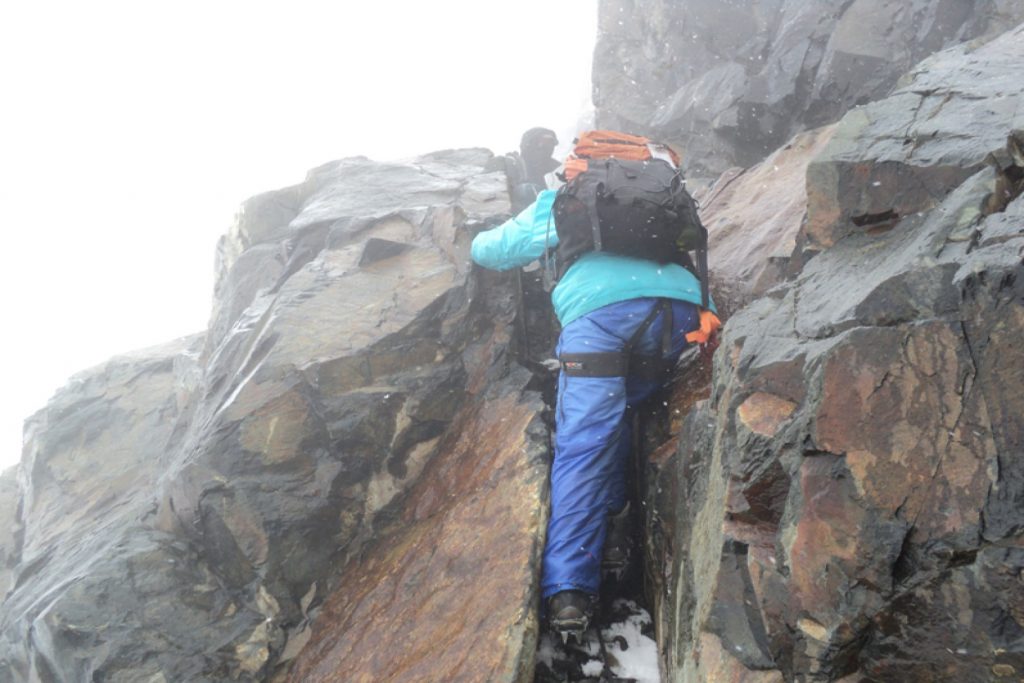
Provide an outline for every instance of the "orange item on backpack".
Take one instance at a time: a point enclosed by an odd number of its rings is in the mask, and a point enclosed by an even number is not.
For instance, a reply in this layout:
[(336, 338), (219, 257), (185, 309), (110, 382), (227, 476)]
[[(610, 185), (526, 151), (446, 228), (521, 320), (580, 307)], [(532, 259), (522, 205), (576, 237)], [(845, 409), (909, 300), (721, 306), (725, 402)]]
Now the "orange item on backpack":
[[(609, 130), (592, 130), (581, 134), (575, 141), (574, 149), (567, 158), (564, 165), (565, 180), (570, 181), (588, 168), (587, 159), (612, 158), (635, 161), (644, 161), (654, 158), (651, 149), (652, 142), (648, 138)], [(673, 160), (675, 166), (679, 165), (678, 155), (668, 147), (664, 147)]]

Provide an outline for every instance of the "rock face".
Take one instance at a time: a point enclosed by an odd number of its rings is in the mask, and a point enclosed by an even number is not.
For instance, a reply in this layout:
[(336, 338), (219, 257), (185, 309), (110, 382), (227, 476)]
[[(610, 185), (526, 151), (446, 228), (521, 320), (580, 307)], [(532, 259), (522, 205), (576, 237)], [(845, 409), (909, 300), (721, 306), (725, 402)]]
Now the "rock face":
[[(941, 53), (921, 63), (907, 77), (908, 82), (887, 99), (857, 109), (843, 118), (832, 144), (814, 162), (807, 179), (808, 213), (806, 248), (818, 250), (831, 246), (850, 232), (882, 230), (900, 219), (935, 207), (955, 187), (988, 164), (1001, 169), (1013, 165), (1020, 156), (1021, 142), (1007, 138), (1024, 127), (1024, 113), (1020, 108), (1019, 62), (1023, 55), (1018, 30), (1001, 39), (974, 50), (961, 46)], [(982, 207), (989, 212), (1006, 206), (1008, 186), (993, 194), (994, 207)], [(1015, 181), (1000, 174), (999, 182), (1005, 186)], [(960, 217), (968, 225), (975, 215)]]
[[(731, 316), (713, 363), (689, 354), (666, 405), (646, 406), (646, 577), (667, 681), (1014, 681), (1024, 676), (1024, 108), (1024, 26), (996, 34), (1024, 17), (1024, 6), (1005, 0), (728, 0), (605, 0), (594, 76), (603, 125), (625, 126), (684, 144), (698, 171), (731, 168), (702, 195), (718, 299)], [(116, 359), (79, 375), (29, 422), (22, 466), (0, 478), (0, 680), (17, 682), (410, 681), (529, 681), (537, 637), (537, 581), (547, 510), (548, 411), (534, 369), (549, 345), (546, 302), (527, 273), (525, 295), (516, 296), (515, 275), (474, 271), (467, 257), (471, 236), (509, 212), (504, 176), (486, 172), (490, 152), (473, 149), (433, 153), (402, 164), (350, 158), (313, 169), (303, 183), (248, 200), (218, 247), (218, 278), (207, 332)]]
[(678, 452), (654, 468), (652, 489), (659, 491), (651, 516), (664, 530), (653, 538), (662, 647), (671, 681), (966, 681), (1017, 680), (1024, 672), (1024, 458), (1024, 357), (1019, 340), (1024, 333), (1024, 218), (1024, 86), (1010, 75), (1024, 57), (1023, 26), (980, 48), (953, 48), (925, 62), (891, 98), (850, 112), (807, 171), (808, 221), (796, 241), (820, 250), (797, 275), (731, 316), (716, 361), (711, 397), (687, 416)]
[(17, 468), (11, 467), (0, 476), (0, 594), (6, 595), (13, 586), (14, 576), (14, 570), (17, 564), (19, 548), (22, 533), (20, 507), (21, 498), (17, 478)]
[(594, 88), (598, 125), (652, 135), (681, 146), (692, 174), (716, 176), (732, 166), (748, 166), (763, 159), (797, 133), (835, 122), (853, 106), (884, 98), (902, 75), (926, 56), (957, 43), (994, 36), (1024, 21), (1022, 4), (1003, 0), (696, 0), (683, 3), (668, 0), (602, 0), (600, 12), (600, 37), (595, 51)]
[[(249, 200), (220, 246), (217, 294), (209, 332), (204, 336), (113, 361), (78, 377), (30, 422), (21, 482), (20, 533), (0, 546), (14, 585), (0, 612), (0, 678), (6, 681), (219, 681), (282, 678), (310, 638), (334, 672), (299, 680), (377, 680), (373, 658), (384, 656), (411, 680), (449, 680), (485, 671), (504, 680), (528, 680), (536, 635), (536, 574), (546, 512), (546, 440), (539, 394), (526, 388), (531, 375), (511, 364), (510, 342), (514, 303), (510, 277), (472, 275), (467, 252), (472, 229), (509, 211), (502, 175), (484, 173), (489, 151), (463, 150), (431, 154), (401, 165), (350, 158), (315, 169), (301, 185)], [(472, 638), (502, 644), (486, 662), (415, 657), (415, 676), (393, 654), (409, 644), (408, 630), (426, 646), (440, 638), (453, 645)], [(507, 599), (507, 609), (488, 620), (474, 620), (470, 610), (496, 596)], [(469, 612), (456, 623), (437, 618), (438, 600), (457, 602)], [(406, 598), (395, 605), (379, 603), (384, 586)], [(321, 671), (316, 654), (301, 659), (302, 671)], [(331, 618), (358, 603), (363, 619)], [(404, 630), (390, 630), (382, 614), (392, 614)], [(310, 628), (322, 609), (324, 627)]]
[[(287, 679), (296, 683), (311, 681), (417, 681), (462, 680), (531, 681), (537, 628), (535, 602), (541, 545), (548, 509), (535, 503), (548, 484), (545, 463), (547, 429), (538, 417), (544, 405), (520, 400), (520, 386), (466, 407), (456, 419), (448, 439), (397, 515), (395, 533), (387, 537), (383, 547), (347, 572), (314, 624), (312, 640)], [(529, 380), (525, 370), (518, 377)]]
[(790, 259), (797, 247), (797, 240), (807, 212), (806, 178), (808, 165), (826, 148), (835, 131), (834, 125), (799, 135), (759, 164), (746, 169), (732, 169), (724, 174), (705, 192), (696, 196), (701, 206), (702, 219), (709, 232), (709, 260), (714, 266), (712, 287), (716, 304), (727, 312), (736, 310), (784, 280), (791, 271)]

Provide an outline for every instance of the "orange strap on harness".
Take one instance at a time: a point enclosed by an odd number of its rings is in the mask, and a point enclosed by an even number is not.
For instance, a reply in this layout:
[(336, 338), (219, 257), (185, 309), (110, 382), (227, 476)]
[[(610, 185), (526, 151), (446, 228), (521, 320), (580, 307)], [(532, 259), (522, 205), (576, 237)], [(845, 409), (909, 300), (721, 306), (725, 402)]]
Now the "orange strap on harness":
[(722, 323), (715, 313), (705, 309), (701, 310), (699, 328), (686, 334), (686, 340), (691, 343), (703, 344), (707, 344), (715, 333), (722, 327)]

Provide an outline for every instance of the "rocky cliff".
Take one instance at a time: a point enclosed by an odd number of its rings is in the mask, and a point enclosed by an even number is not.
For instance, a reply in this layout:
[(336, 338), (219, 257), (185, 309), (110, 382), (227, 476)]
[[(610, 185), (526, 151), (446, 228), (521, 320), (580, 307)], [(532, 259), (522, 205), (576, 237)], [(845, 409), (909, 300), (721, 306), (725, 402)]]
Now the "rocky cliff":
[[(1019, 341), (1024, 330), (1024, 88), (1017, 72), (1024, 55), (1024, 26), (984, 45), (953, 47), (919, 64), (888, 97), (850, 111), (835, 127), (800, 136), (760, 165), (722, 178), (705, 213), (724, 249), (740, 234), (750, 246), (786, 238), (793, 251), (780, 268), (792, 273), (730, 317), (715, 364), (710, 398), (687, 415), (676, 453), (651, 465), (650, 564), (667, 677), (684, 681), (1017, 681), (1024, 672), (1024, 361)], [(807, 182), (792, 188), (769, 177), (787, 179), (799, 168)], [(728, 265), (716, 275), (744, 271)], [(749, 282), (738, 289), (752, 296)]]
[[(1024, 25), (1024, 7), (999, 0), (859, 0), (686, 2), (604, 0), (594, 69), (599, 121), (682, 144), (692, 172), (711, 178), (700, 196), (712, 243), (713, 290), (730, 317), (712, 366), (689, 358), (645, 436), (646, 585), (665, 681), (991, 681), (1024, 677), (1024, 232)], [(546, 517), (550, 390), (534, 361), (546, 353), (544, 299), (531, 276), (520, 298), (515, 276), (475, 270), (467, 260), (470, 238), (509, 212), (504, 176), (487, 171), (490, 152), (469, 148), (389, 164), (356, 157), (323, 165), (298, 185), (249, 199), (219, 246), (213, 311), (206, 333), (117, 358), (78, 375), (28, 422), (21, 466), (0, 478), (0, 681), (530, 681), (537, 638), (537, 573)]]
[[(510, 278), (471, 275), (467, 253), (472, 230), (508, 212), (504, 177), (482, 169), (492, 155), (482, 149), (435, 153), (401, 165), (349, 159), (319, 167), (300, 185), (248, 200), (219, 249), (217, 294), (208, 334), (109, 361), (78, 376), (28, 423), (18, 505), (0, 511), (18, 520), (17, 535), (3, 540), (4, 583), (13, 585), (3, 604), (0, 679), (14, 681), (168, 681), (277, 680), (304, 648), (317, 654), (301, 661), (295, 680), (381, 680), (400, 674), (404, 680), (528, 680), (536, 637), (535, 572), (545, 519), (547, 437), (540, 395), (528, 386), (532, 375), (514, 363), (509, 345), (515, 308)], [(502, 644), (471, 661), (462, 655), (480, 637)], [(322, 632), (335, 633), (341, 623), (348, 639), (324, 644)], [(401, 639), (382, 649), (380, 632)], [(486, 620), (474, 617), (480, 604), (488, 606)]]
[(594, 95), (598, 125), (647, 133), (679, 145), (686, 152), (685, 161), (692, 174), (716, 176), (732, 166), (750, 166), (784, 144), (796, 133), (835, 122), (852, 107), (885, 97), (900, 77), (928, 55), (958, 43), (995, 36), (1024, 21), (1024, 6), (1013, 0), (701, 0), (601, 0), (599, 41), (595, 52)]

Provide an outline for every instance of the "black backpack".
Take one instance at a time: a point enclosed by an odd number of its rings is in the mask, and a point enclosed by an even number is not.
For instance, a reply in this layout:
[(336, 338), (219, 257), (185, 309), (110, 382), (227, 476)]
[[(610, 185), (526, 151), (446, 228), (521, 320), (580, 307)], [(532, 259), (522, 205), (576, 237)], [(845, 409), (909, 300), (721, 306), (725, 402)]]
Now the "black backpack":
[[(554, 201), (552, 215), (558, 238), (556, 257), (558, 279), (582, 255), (591, 251), (602, 251), (664, 263), (677, 263), (687, 268), (699, 278), (701, 287), (702, 307), (708, 308), (707, 277), (707, 232), (699, 217), (696, 202), (687, 191), (681, 172), (668, 162), (659, 159), (633, 160), (614, 158), (587, 159), (586, 168), (560, 189)], [(688, 252), (696, 253), (696, 269)]]

